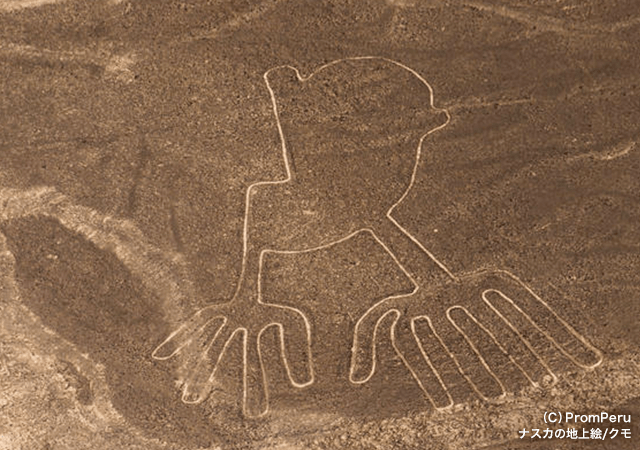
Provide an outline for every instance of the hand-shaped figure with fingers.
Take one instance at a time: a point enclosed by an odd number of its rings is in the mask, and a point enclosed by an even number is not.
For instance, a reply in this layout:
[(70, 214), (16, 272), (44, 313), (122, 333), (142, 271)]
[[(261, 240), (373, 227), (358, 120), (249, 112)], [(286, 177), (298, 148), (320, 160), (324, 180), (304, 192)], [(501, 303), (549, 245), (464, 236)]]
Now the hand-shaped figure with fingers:
[[(601, 353), (550, 308), (548, 304), (513, 274), (500, 270), (485, 270), (454, 276), (411, 236), (391, 218), (376, 229), (376, 236), (415, 285), (411, 293), (389, 297), (372, 306), (357, 322), (355, 327), (349, 381), (358, 384), (366, 383), (376, 370), (376, 341), (383, 318), (392, 317), (390, 340), (396, 352), (435, 409), (445, 409), (455, 404), (450, 389), (451, 374), (461, 375), (480, 398), (486, 400), (499, 399), (507, 393), (506, 383), (514, 384), (519, 379), (536, 387), (546, 378), (554, 382), (557, 378), (555, 370), (568, 362), (587, 369), (596, 367), (602, 360)], [(432, 286), (425, 282), (428, 276), (426, 268), (433, 267), (435, 262), (451, 281)]]
[[(434, 108), (432, 88), (419, 74), (402, 64), (382, 58), (362, 57), (335, 61), (325, 65), (304, 79), (296, 69), (287, 66), (269, 70), (264, 76), (271, 99), (281, 142), (286, 174), (284, 180), (255, 183), (247, 189), (243, 236), (243, 266), (236, 293), (228, 303), (205, 307), (165, 340), (154, 352), (155, 358), (164, 359), (180, 354), (190, 370), (184, 385), (183, 401), (200, 402), (206, 398), (214, 382), (217, 365), (232, 339), (240, 337), (243, 348), (244, 381), (243, 408), (247, 416), (259, 416), (268, 412), (268, 393), (261, 356), (261, 335), (270, 327), (278, 328), (285, 367), (293, 386), (303, 387), (313, 382), (310, 322), (301, 310), (261, 297), (261, 274), (265, 257), (276, 254), (310, 252), (334, 245), (361, 233), (370, 233), (389, 253), (416, 286), (412, 294), (386, 299), (372, 307), (356, 325), (350, 378), (353, 383), (366, 382), (375, 369), (375, 337), (380, 319), (391, 313), (396, 316), (391, 337), (397, 352), (422, 388), (437, 406), (446, 406), (451, 400), (440, 373), (428, 353), (423, 337), (429, 333), (416, 329), (426, 324), (432, 331), (444, 317), (459, 328), (454, 330), (471, 344), (479, 337), (472, 349), (478, 349), (489, 342), (502, 345), (484, 324), (470, 315), (479, 305), (506, 319), (505, 305), (530, 318), (539, 331), (568, 352), (575, 350), (570, 344), (582, 344), (599, 358), (598, 352), (547, 308), (532, 310), (527, 302), (544, 306), (543, 302), (516, 279), (502, 272), (491, 276), (455, 277), (391, 217), (392, 211), (406, 196), (413, 183), (424, 137), (449, 123), (448, 112)], [(453, 280), (445, 288), (454, 296), (478, 292), (487, 298), (497, 294), (502, 300), (493, 302), (470, 296), (468, 305), (439, 310), (445, 304), (437, 293), (427, 294), (424, 278), (411, 262), (425, 258)], [(466, 315), (484, 335), (468, 332), (453, 318), (460, 312)], [(536, 322), (532, 314), (546, 312), (545, 318), (556, 318), (554, 334), (548, 330), (550, 322)], [(512, 326), (511, 332), (522, 338), (522, 331), (510, 322), (503, 320)], [(537, 354), (533, 345), (523, 340), (525, 350)], [(447, 346), (435, 330), (433, 335), (441, 346)], [(522, 364), (507, 349), (500, 347), (512, 360)], [(464, 362), (452, 358), (462, 371)]]

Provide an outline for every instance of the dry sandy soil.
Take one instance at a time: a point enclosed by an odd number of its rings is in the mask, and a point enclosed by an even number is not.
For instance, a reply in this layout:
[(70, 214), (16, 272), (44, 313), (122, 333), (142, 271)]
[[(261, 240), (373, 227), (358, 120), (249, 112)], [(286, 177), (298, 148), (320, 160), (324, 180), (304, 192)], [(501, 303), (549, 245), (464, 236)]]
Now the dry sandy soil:
[[(640, 4), (635, 0), (468, 0), (322, 0), (123, 0), (69, 1), (0, 0), (0, 450), (117, 449), (606, 449), (639, 449), (640, 380)], [(631, 439), (579, 440), (519, 440), (519, 429), (545, 428), (546, 411), (632, 414)], [(197, 321), (196, 311), (229, 318), (225, 330), (246, 329), (246, 378), (241, 333), (227, 347), (212, 381), (193, 378), (211, 369), (211, 358), (197, 359), (199, 345), (210, 343), (221, 321)], [(374, 374), (363, 384), (352, 383), (367, 366), (352, 365), (353, 334), (367, 310), (379, 320)], [(191, 342), (174, 355), (153, 351), (184, 323)], [(511, 293), (538, 328), (506, 302), (482, 300), (487, 288)], [(274, 316), (286, 313), (282, 323), (289, 345), (282, 359)], [(396, 317), (429, 316), (432, 325), (399, 320), (392, 338), (390, 330)], [(202, 395), (197, 404), (181, 401), (185, 384)], [(411, 337), (418, 334), (434, 370), (430, 371)], [(510, 317), (515, 328), (493, 335), (501, 317)], [(518, 277), (480, 275), (482, 270), (506, 270)], [(249, 187), (259, 182), (285, 179), (293, 176), (288, 184)], [(258, 366), (254, 341), (263, 329)], [(384, 215), (391, 208), (402, 233)], [(314, 371), (304, 364), (310, 350)], [(386, 58), (338, 61), (359, 56)]]

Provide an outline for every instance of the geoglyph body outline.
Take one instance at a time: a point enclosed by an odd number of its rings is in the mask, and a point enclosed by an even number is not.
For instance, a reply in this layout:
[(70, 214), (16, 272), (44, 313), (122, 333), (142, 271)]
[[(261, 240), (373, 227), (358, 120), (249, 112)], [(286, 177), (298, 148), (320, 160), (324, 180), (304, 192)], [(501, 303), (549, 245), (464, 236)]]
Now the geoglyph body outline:
[[(246, 190), (243, 232), (243, 258), (240, 279), (245, 276), (248, 240), (248, 225), (251, 215), (251, 195), (257, 187), (262, 186), (286, 184), (292, 180), (287, 144), (280, 119), (276, 97), (268, 77), (272, 71), (285, 68), (292, 70), (301, 84), (308, 81), (324, 69), (347, 61), (378, 60), (395, 65), (407, 71), (417, 78), (429, 91), (429, 107), (436, 112), (445, 114), (446, 122), (423, 133), (419, 140), (409, 182), (401, 197), (386, 211), (386, 217), (445, 273), (451, 281), (458, 282), (461, 278), (455, 275), (397, 221), (393, 218), (392, 213), (405, 199), (413, 187), (420, 162), (423, 142), (431, 134), (447, 126), (451, 119), (449, 112), (434, 105), (434, 94), (431, 85), (417, 72), (404, 64), (384, 57), (362, 56), (338, 59), (322, 65), (306, 76), (302, 76), (297, 68), (290, 65), (282, 65), (269, 69), (263, 75), (270, 97), (279, 135), (286, 176), (283, 180), (257, 182), (250, 185)], [(417, 293), (421, 287), (413, 276), (401, 263), (393, 252), (371, 228), (360, 228), (336, 240), (301, 250), (274, 250), (266, 248), (260, 251), (257, 283), (259, 296), (257, 301), (261, 304), (294, 310), (302, 316), (306, 325), (309, 362), (311, 377), (307, 383), (296, 383), (291, 374), (284, 350), (282, 325), (277, 323), (268, 324), (260, 330), (259, 337), (270, 325), (279, 327), (281, 350), (286, 370), (293, 387), (302, 388), (313, 383), (315, 378), (311, 348), (311, 337), (309, 320), (300, 310), (291, 307), (263, 302), (261, 294), (261, 279), (264, 257), (269, 254), (300, 254), (322, 250), (346, 241), (362, 233), (368, 233), (380, 245), (412, 283), (415, 287), (409, 295)], [(436, 409), (447, 409), (453, 405), (453, 400), (446, 385), (421, 345), (415, 329), (415, 320), (424, 318), (431, 328), (432, 332), (468, 382), (480, 397), (489, 400), (478, 388), (471, 378), (465, 374), (455, 355), (448, 348), (433, 326), (427, 315), (411, 318), (412, 331), (425, 360), (430, 367), (448, 398), (449, 402), (444, 408), (437, 405), (396, 344), (395, 323), (391, 326), (391, 342), (398, 355), (424, 393)], [(561, 323), (570, 333), (598, 356), (598, 361), (592, 365), (585, 365), (579, 362), (510, 298), (499, 291), (495, 291), (515, 307), (535, 327), (575, 364), (584, 368), (594, 368), (602, 362), (601, 352), (591, 344), (558, 315), (536, 294), (517, 277), (504, 269), (492, 272), (504, 274), (523, 287)], [(450, 315), (455, 308), (462, 308), (468, 316), (488, 333), (495, 343), (521, 371), (532, 385), (537, 385), (522, 367), (504, 349), (496, 338), (463, 306), (455, 305), (446, 310), (446, 317), (469, 344), (487, 371), (501, 387), (504, 397), (506, 389), (467, 334), (462, 330)], [(360, 317), (355, 326), (349, 377), (350, 383), (359, 384), (367, 382), (375, 372), (377, 362), (375, 344), (378, 327), (386, 315), (400, 312), (392, 308), (379, 318), (374, 328), (371, 371), (364, 379), (356, 380), (354, 376), (355, 352), (359, 344), (357, 340), (358, 328), (363, 320), (374, 308), (391, 299), (406, 297), (407, 293), (388, 297), (373, 305)], [(522, 334), (486, 297), (487, 289), (482, 295), (483, 300), (518, 336), (555, 381), (557, 376), (533, 348)], [(246, 368), (243, 383), (243, 410), (246, 416)], [(267, 400), (267, 407), (259, 416), (265, 415), (268, 411), (268, 387), (263, 377)], [(470, 274), (463, 274), (463, 278), (487, 272), (478, 271)], [(242, 329), (245, 338), (244, 344), (246, 348), (247, 329)], [(179, 331), (175, 331), (159, 348)], [(245, 348), (243, 364), (247, 364)]]
[[(395, 223), (389, 214), (407, 196), (413, 183), (420, 160), (419, 156), (423, 140), (432, 133), (446, 126), (450, 120), (450, 115), (446, 110), (435, 108), (433, 91), (428, 82), (412, 69), (394, 60), (372, 56), (363, 56), (335, 60), (321, 66), (305, 77), (301, 75), (298, 69), (290, 65), (282, 65), (271, 68), (262, 75), (269, 93), (280, 141), (286, 176), (283, 180), (257, 182), (248, 186), (245, 196), (245, 211), (243, 221), (243, 254), (240, 281), (245, 276), (247, 264), (249, 218), (251, 214), (251, 196), (255, 189), (261, 186), (283, 185), (291, 181), (292, 177), (286, 140), (280, 120), (276, 97), (268, 78), (270, 73), (276, 70), (285, 68), (293, 70), (298, 80), (304, 83), (325, 68), (347, 61), (370, 60), (381, 60), (396, 65), (416, 76), (429, 90), (429, 107), (445, 114), (447, 119), (445, 123), (424, 133), (420, 138), (417, 148), (417, 153), (411, 174), (410, 182), (400, 199), (393, 204), (387, 215)], [(261, 249), (258, 260), (257, 289), (258, 296), (257, 303), (265, 305), (290, 310), (295, 312), (303, 318), (307, 334), (307, 354), (309, 358), (310, 379), (304, 383), (298, 383), (293, 379), (285, 351), (282, 325), (274, 321), (266, 325), (258, 332), (258, 341), (266, 329), (272, 326), (278, 327), (280, 338), (280, 349), (286, 371), (292, 385), (297, 388), (302, 388), (312, 384), (315, 380), (311, 347), (311, 329), (309, 321), (302, 311), (292, 307), (264, 302), (262, 298), (261, 279), (264, 257), (269, 254), (297, 254), (315, 252), (342, 243), (362, 233), (369, 233), (385, 250), (408, 277), (417, 285), (410, 274), (405, 270), (392, 252), (377, 236), (370, 228), (360, 228), (339, 239), (302, 250), (285, 250)], [(214, 365), (209, 381), (213, 379), (218, 364), (237, 333), (243, 333), (243, 412), (247, 416), (247, 376), (246, 372), (247, 362), (247, 328), (239, 327), (228, 338)], [(173, 338), (183, 331), (185, 324), (167, 337), (154, 351), (154, 358), (162, 360), (169, 359), (191, 343), (189, 339), (168, 355), (159, 358), (158, 350)], [(455, 278), (444, 265), (440, 262), (412, 236), (404, 231), (437, 265), (451, 277)], [(266, 415), (268, 411), (268, 388), (264, 373), (260, 348), (258, 343), (258, 352), (263, 378), (267, 407), (258, 417)], [(211, 316), (200, 330), (213, 320), (221, 318), (225, 326), (226, 318), (219, 316)], [(230, 304), (239, 292), (241, 281), (239, 283)], [(218, 332), (213, 336), (212, 341), (218, 337)]]
[[(0, 213), (0, 221), (29, 215), (42, 214), (58, 218), (66, 226), (82, 232), (93, 242), (98, 242), (101, 247), (113, 251), (113, 245), (120, 259), (133, 259), (137, 256), (109, 234), (120, 227), (128, 233), (141, 237), (135, 226), (126, 221), (102, 217), (86, 208), (74, 205), (63, 195), (50, 188), (38, 188), (21, 192), (9, 189), (0, 191), (0, 200), (4, 199)], [(373, 60), (386, 61), (411, 73), (429, 90), (430, 108), (446, 115), (446, 122), (422, 134), (417, 145), (415, 161), (408, 186), (400, 197), (386, 213), (386, 217), (448, 276), (453, 283), (488, 271), (478, 271), (456, 276), (392, 217), (393, 211), (406, 197), (414, 184), (420, 160), (423, 143), (427, 136), (447, 126), (451, 120), (448, 111), (434, 107), (433, 91), (428, 82), (414, 70), (396, 61), (381, 57), (366, 56), (335, 60), (323, 65), (304, 78), (295, 67), (289, 65), (274, 67), (263, 74), (270, 98), (278, 130), (287, 178), (281, 180), (256, 182), (248, 187), (245, 196), (245, 211), (243, 229), (243, 254), (241, 278), (245, 275), (248, 239), (248, 221), (251, 213), (250, 206), (252, 193), (258, 186), (286, 184), (292, 179), (286, 142), (280, 121), (276, 98), (268, 77), (272, 71), (282, 68), (292, 69), (300, 82), (308, 81), (321, 70), (344, 61)], [(361, 233), (369, 234), (380, 245), (412, 283), (415, 289), (408, 295), (416, 293), (422, 287), (372, 228), (360, 228), (341, 238), (322, 245), (301, 250), (280, 250), (262, 249), (259, 254), (257, 288), (260, 304), (294, 312), (303, 319), (306, 331), (309, 378), (306, 382), (297, 382), (292, 375), (284, 346), (284, 331), (281, 323), (273, 322), (264, 326), (258, 333), (258, 342), (266, 329), (272, 326), (278, 327), (281, 356), (291, 384), (297, 388), (304, 388), (316, 381), (311, 350), (311, 328), (308, 318), (298, 308), (262, 302), (261, 289), (262, 264), (268, 254), (296, 254), (312, 252), (328, 248), (346, 241)], [(415, 327), (416, 319), (426, 320), (434, 335), (480, 398), (487, 399), (469, 377), (465, 375), (455, 356), (448, 348), (433, 326), (427, 315), (412, 317), (411, 330), (425, 360), (432, 370), (449, 400), (449, 404), (442, 407), (437, 405), (396, 344), (395, 327), (397, 316), (391, 328), (391, 342), (397, 353), (426, 396), (437, 409), (445, 409), (453, 405), (453, 400), (445, 383), (420, 344)], [(578, 361), (511, 299), (499, 291), (495, 291), (509, 302), (561, 352), (575, 364), (586, 369), (598, 366), (602, 361), (602, 354), (558, 315), (532, 290), (514, 275), (507, 271), (495, 271), (507, 276), (523, 287), (581, 342), (598, 356), (596, 364), (586, 365)], [(350, 383), (359, 384), (367, 382), (375, 372), (377, 363), (375, 344), (378, 326), (387, 315), (400, 312), (392, 308), (379, 318), (374, 328), (371, 372), (363, 379), (354, 379), (355, 351), (358, 345), (357, 338), (358, 327), (371, 311), (388, 300), (408, 296), (403, 294), (388, 297), (371, 306), (358, 320), (355, 327), (349, 376)], [(446, 310), (447, 319), (471, 346), (481, 362), (501, 387), (503, 395), (507, 392), (500, 380), (493, 372), (464, 330), (457, 325), (451, 314), (454, 309), (462, 308), (468, 316), (482, 326), (464, 306), (454, 305)], [(486, 294), (492, 289), (487, 289), (482, 294), (483, 301), (515, 332), (553, 378), (557, 378), (545, 361), (529, 344), (525, 337), (488, 299)], [(239, 332), (243, 336), (243, 413), (248, 416), (246, 405), (247, 399), (247, 328), (238, 327), (226, 341), (218, 362), (227, 346)], [(146, 274), (142, 268), (154, 259), (157, 251), (142, 241), (145, 263), (127, 264), (141, 272), (142, 278), (157, 279), (157, 270), (150, 266)], [(259, 344), (258, 355), (266, 399), (266, 409), (256, 416), (268, 414), (268, 390)], [(154, 356), (158, 359), (166, 359), (181, 351), (182, 346), (166, 357), (158, 358), (157, 350), (180, 331), (180, 327), (155, 349)], [(18, 212), (11, 213), (10, 200), (16, 198), (17, 203), (26, 202), (27, 208), (20, 207)], [(179, 299), (181, 288), (169, 279), (169, 288)], [(512, 361), (535, 386), (524, 369), (510, 357)], [(496, 344), (507, 354), (494, 335), (487, 332)], [(219, 317), (210, 317), (205, 325)], [(107, 219), (112, 220), (113, 226), (108, 226)], [(80, 214), (74, 214), (74, 208), (79, 210)], [(211, 374), (210, 381), (215, 374), (215, 369)]]

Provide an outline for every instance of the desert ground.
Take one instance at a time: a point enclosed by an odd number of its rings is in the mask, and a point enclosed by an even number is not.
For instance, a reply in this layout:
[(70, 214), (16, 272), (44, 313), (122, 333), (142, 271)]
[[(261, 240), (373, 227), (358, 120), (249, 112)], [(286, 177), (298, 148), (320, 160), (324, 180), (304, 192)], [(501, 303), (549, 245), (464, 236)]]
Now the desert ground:
[[(634, 0), (448, 0), (94, 0), (0, 0), (0, 450), (127, 449), (172, 450), (412, 449), (439, 450), (492, 449), (634, 449), (640, 446), (640, 25), (640, 3)], [(628, 428), (630, 437), (531, 439), (532, 429), (568, 430), (569, 424), (545, 424), (545, 412), (631, 415), (631, 423), (584, 424), (578, 429)]]

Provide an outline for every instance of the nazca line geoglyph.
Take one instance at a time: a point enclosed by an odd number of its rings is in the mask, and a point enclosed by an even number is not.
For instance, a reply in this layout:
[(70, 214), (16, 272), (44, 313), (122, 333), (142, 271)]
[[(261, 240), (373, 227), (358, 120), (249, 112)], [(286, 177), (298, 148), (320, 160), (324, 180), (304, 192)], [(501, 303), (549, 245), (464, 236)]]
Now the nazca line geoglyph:
[[(305, 78), (295, 67), (281, 66), (271, 69), (264, 74), (264, 80), (268, 89), (279, 134), (286, 175), (282, 180), (257, 182), (248, 187), (245, 198), (242, 269), (236, 292), (226, 306), (217, 305), (204, 308), (196, 313), (193, 318), (171, 334), (154, 352), (156, 359), (169, 359), (191, 346), (195, 346), (196, 362), (188, 362), (193, 368), (193, 376), (184, 384), (183, 401), (199, 404), (210, 392), (218, 365), (225, 351), (236, 335), (242, 335), (243, 357), (243, 413), (248, 416), (263, 416), (269, 411), (268, 390), (260, 346), (261, 335), (270, 327), (276, 327), (279, 333), (283, 362), (292, 385), (300, 389), (313, 383), (315, 377), (311, 352), (311, 330), (309, 320), (303, 312), (295, 308), (264, 302), (261, 293), (261, 281), (263, 262), (267, 255), (308, 253), (331, 247), (362, 233), (370, 234), (389, 255), (414, 286), (412, 293), (388, 297), (372, 306), (357, 322), (355, 327), (349, 378), (353, 384), (366, 383), (375, 372), (377, 362), (375, 344), (380, 323), (389, 314), (397, 315), (391, 329), (390, 339), (397, 353), (434, 407), (442, 410), (452, 406), (453, 401), (445, 382), (432, 363), (416, 332), (417, 320), (426, 321), (432, 333), (463, 375), (479, 396), (486, 398), (449, 349), (427, 315), (417, 315), (411, 319), (411, 330), (422, 355), (448, 399), (446, 405), (437, 404), (397, 343), (395, 327), (402, 312), (391, 305), (395, 300), (410, 297), (423, 288), (373, 228), (360, 228), (338, 239), (299, 250), (276, 250), (262, 247), (257, 258), (249, 256), (249, 222), (251, 218), (251, 200), (253, 192), (262, 186), (285, 185), (293, 179), (286, 142), (279, 114), (276, 97), (269, 80), (269, 74), (274, 70), (284, 68), (294, 71), (299, 82), (304, 83), (323, 70), (346, 61), (376, 60), (400, 67), (415, 76), (428, 89), (431, 109), (446, 114), (447, 122), (424, 133), (419, 140), (410, 179), (405, 191), (386, 213), (388, 220), (447, 275), (452, 283), (470, 283), (489, 274), (499, 277), (531, 297), (546, 315), (552, 318), (565, 335), (569, 335), (587, 348), (595, 357), (591, 363), (584, 363), (574, 356), (528, 313), (517, 304), (516, 300), (490, 286), (482, 291), (482, 300), (493, 313), (509, 327), (555, 380), (556, 375), (535, 348), (510, 320), (489, 300), (490, 294), (498, 295), (523, 317), (567, 358), (582, 368), (594, 368), (602, 362), (602, 354), (557, 314), (538, 296), (514, 275), (504, 270), (484, 271), (456, 276), (399, 223), (393, 217), (392, 212), (406, 198), (414, 183), (419, 165), (423, 142), (428, 135), (447, 126), (450, 120), (449, 112), (434, 106), (433, 90), (427, 81), (412, 69), (396, 61), (375, 57), (357, 57), (333, 61), (320, 67)], [(476, 354), (480, 362), (502, 389), (502, 396), (506, 393), (504, 386), (469, 336), (451, 315), (455, 310), (462, 310), (522, 372), (533, 385), (537, 385), (524, 368), (512, 357), (493, 333), (462, 305), (454, 305), (446, 310), (447, 318)], [(248, 270), (256, 276), (257, 295), (252, 301), (262, 308), (258, 325), (249, 323), (250, 319), (236, 319), (230, 327), (227, 314), (237, 316), (239, 311), (231, 306), (241, 294), (242, 285), (250, 264), (257, 264), (257, 271), (250, 266)], [(304, 333), (298, 333), (297, 339), (306, 339), (307, 376), (296, 379), (292, 374), (285, 335), (287, 323), (304, 323)], [(363, 347), (361, 341), (363, 324), (371, 317), (372, 312), (390, 305), (370, 330), (370, 371), (363, 377), (356, 377), (357, 353)], [(249, 405), (248, 392), (252, 383), (258, 384), (263, 397), (259, 405)], [(278, 310), (282, 319), (270, 321), (264, 319)], [(205, 332), (214, 333), (203, 340)], [(242, 302), (242, 309), (248, 305)]]
[[(167, 314), (176, 317), (181, 315), (175, 306), (188, 304), (193, 291), (187, 280), (182, 255), (160, 251), (147, 242), (143, 235), (131, 222), (102, 215), (86, 207), (80, 206), (53, 188), (42, 187), (25, 190), (0, 189), (0, 221), (4, 221), (39, 215), (53, 217), (66, 227), (79, 233), (103, 250), (112, 252), (136, 275), (163, 300), (163, 307)], [(601, 353), (554, 313), (544, 301), (514, 276), (505, 271), (500, 271), (529, 292), (540, 304), (554, 315), (564, 327), (597, 356), (596, 363), (583, 364), (568, 352), (512, 299), (495, 290), (487, 289), (481, 294), (483, 302), (517, 334), (552, 376), (557, 377), (519, 331), (489, 300), (487, 294), (493, 291), (498, 293), (554, 344), (556, 348), (578, 366), (588, 368), (597, 366), (602, 360)], [(431, 363), (429, 357), (420, 344), (420, 339), (415, 330), (415, 324), (418, 319), (426, 320), (434, 335), (464, 375), (463, 370), (456, 358), (434, 328), (426, 315), (413, 317), (411, 324), (415, 340), (449, 400), (447, 405), (437, 405), (419, 377), (396, 344), (395, 319), (390, 337), (395, 349), (427, 397), (441, 410), (453, 404), (445, 382)], [(314, 374), (311, 356), (311, 336), (308, 318), (300, 311), (294, 308), (275, 305), (269, 305), (292, 314), (304, 323), (309, 375), (306, 380), (297, 381), (292, 374), (286, 355), (283, 322), (267, 322), (258, 330), (257, 341), (268, 327), (275, 326), (279, 331), (284, 363), (293, 386), (301, 388), (314, 382)], [(213, 382), (216, 366), (229, 342), (238, 334), (243, 335), (244, 358), (243, 395), (243, 412), (249, 416), (259, 416), (268, 413), (268, 394), (258, 342), (255, 342), (265, 394), (264, 408), (256, 413), (247, 409), (247, 373), (248, 325), (234, 330), (225, 341), (218, 358), (211, 367), (210, 376), (204, 381), (209, 385)], [(260, 279), (264, 257), (271, 253), (293, 254), (311, 252), (344, 242), (360, 233), (368, 233), (377, 241), (414, 285), (413, 294), (421, 288), (411, 274), (372, 229), (363, 228), (334, 241), (300, 251), (273, 251), (265, 248), (260, 252), (257, 285), (260, 293)], [(245, 272), (246, 261), (248, 221), (250, 217), (250, 199), (252, 190), (261, 185), (286, 184), (291, 177), (287, 152), (274, 93), (268, 81), (269, 70), (264, 76), (270, 95), (281, 141), (287, 177), (279, 181), (256, 183), (247, 188), (243, 234), (243, 277)], [(404, 200), (413, 185), (420, 160), (422, 143), (426, 136), (447, 125), (449, 118), (447, 113), (447, 122), (425, 133), (420, 139), (411, 178), (406, 191), (387, 213), (388, 219), (449, 276), (453, 283), (461, 281), (456, 277), (391, 216), (394, 208)], [(378, 318), (373, 329), (371, 371), (364, 377), (358, 378), (354, 375), (359, 328), (369, 313), (391, 299), (408, 295), (388, 297), (373, 306), (358, 320), (354, 334), (353, 353), (349, 377), (352, 383), (364, 383), (370, 379), (376, 368), (375, 341), (379, 323), (389, 314), (401, 315), (397, 309), (390, 308)], [(452, 306), (447, 311), (447, 318), (470, 345), (481, 362), (505, 392), (503, 385), (470, 338), (451, 316), (452, 310), (461, 309), (506, 353), (495, 336), (462, 306)], [(429, 89), (431, 105), (433, 109), (433, 92), (428, 83), (413, 70), (397, 62), (385, 60), (409, 71)], [(166, 357), (173, 356), (190, 343), (193, 337), (187, 336), (182, 345)], [(186, 324), (171, 335), (165, 343), (185, 330), (193, 332)], [(480, 397), (485, 397), (471, 378), (464, 376)], [(292, 67), (300, 81), (306, 81), (314, 75), (303, 77)], [(208, 317), (204, 324), (197, 322), (203, 328), (216, 317)], [(526, 370), (510, 357), (511, 361), (526, 375)], [(339, 64), (339, 60), (321, 67), (315, 73), (333, 64)], [(2, 235), (3, 254), (8, 252)], [(381, 59), (368, 57), (352, 59)]]

